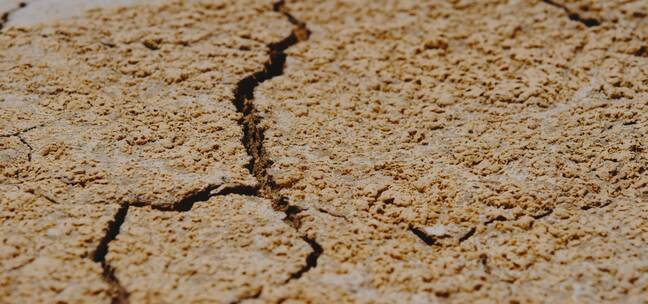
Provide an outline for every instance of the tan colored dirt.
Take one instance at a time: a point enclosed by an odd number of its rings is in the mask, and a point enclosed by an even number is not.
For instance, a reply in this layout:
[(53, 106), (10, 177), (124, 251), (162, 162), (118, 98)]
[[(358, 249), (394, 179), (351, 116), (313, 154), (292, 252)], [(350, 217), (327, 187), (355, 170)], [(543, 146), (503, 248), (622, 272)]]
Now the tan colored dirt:
[(267, 59), (267, 45), (290, 34), (292, 26), (281, 14), (272, 11), (272, 1), (196, 2), (189, 3), (175, 2), (159, 6), (143, 6), (93, 12), (82, 18), (26, 28), (8, 27), (0, 37), (0, 181), (7, 192), (2, 195), (2, 245), (0, 302), (110, 302), (117, 292), (102, 280), (98, 252), (120, 207), (127, 203), (136, 206), (149, 205), (159, 209), (175, 209), (186, 200), (239, 187), (252, 188), (258, 183), (246, 168), (250, 160), (241, 141), (243, 134), (238, 122), (241, 118), (234, 105), (234, 91), (239, 80), (263, 68)]
[(134, 303), (181, 303), (214, 302), (230, 303), (242, 298), (250, 298), (260, 294), (263, 290), (276, 288), (289, 280), (291, 274), (299, 271), (310, 249), (293, 229), (283, 223), (283, 213), (272, 210), (270, 202), (252, 197), (230, 195), (209, 200), (184, 213), (159, 211), (148, 208), (136, 208), (130, 211), (119, 235), (111, 245), (107, 259), (116, 270), (116, 276), (130, 293), (130, 300)]
[[(72, 18), (81, 16), (88, 10), (107, 7), (107, 8), (124, 6), (129, 5), (162, 3), (164, 0), (24, 0), (20, 1), (14, 0), (3, 0), (9, 3), (0, 6), (0, 9), (5, 5), (13, 8), (18, 6), (21, 1), (26, 6), (12, 14), (6, 25), (7, 27), (14, 26), (27, 26), (67, 18)], [(10, 9), (0, 10), (1, 11), (7, 11)]]
[[(274, 163), (269, 171), (289, 201), (305, 210), (302, 231), (318, 241), (324, 252), (315, 268), (305, 278), (273, 292), (283, 296), (309, 301), (346, 299), (353, 302), (516, 301), (520, 302), (571, 299), (575, 301), (633, 301), (646, 295), (645, 255), (648, 227), (645, 223), (648, 194), (646, 135), (648, 131), (648, 58), (640, 50), (646, 46), (648, 27), (621, 20), (591, 28), (569, 18), (563, 9), (537, 1), (465, 1), (443, 2), (399, 1), (302, 1), (290, 5), (294, 15), (308, 24), (313, 33), (309, 41), (290, 49), (285, 74), (261, 85), (255, 100), (267, 130), (265, 147)], [(606, 206), (611, 214), (591, 211)], [(626, 220), (631, 227), (611, 228)], [(614, 256), (622, 257), (623, 263), (612, 263)]]
[(0, 232), (0, 302), (263, 303), (648, 303), (648, 27), (645, 1), (535, 0), (439, 1), (397, 0), (211, 1), (203, 0), (96, 10), (75, 19), (27, 27), (6, 27), (0, 35)]
[[(3, 137), (20, 137), (32, 151), (15, 161), (3, 159), (3, 182), (39, 189), (57, 201), (74, 201), (78, 203), (125, 202), (167, 207), (196, 192), (228, 185), (255, 185), (255, 181), (245, 168), (250, 159), (239, 139), (244, 135), (236, 121), (240, 118), (233, 104), (233, 92), (238, 80), (262, 68), (267, 57), (265, 44), (278, 40), (289, 34), (292, 27), (280, 14), (273, 13), (269, 4), (243, 9), (247, 4), (171, 4), (159, 7), (133, 8), (94, 13), (83, 19), (27, 29), (9, 28), (1, 38), (0, 67), (4, 72), (0, 75), (2, 128)], [(264, 9), (271, 12), (259, 15), (258, 10)]]
[(80, 204), (55, 204), (41, 197), (22, 191), (17, 186), (1, 185), (0, 193), (0, 303), (79, 303), (83, 302), (110, 303), (109, 285), (103, 280), (101, 265), (93, 262), (90, 258), (104, 234), (109, 221), (113, 219), (118, 205)]

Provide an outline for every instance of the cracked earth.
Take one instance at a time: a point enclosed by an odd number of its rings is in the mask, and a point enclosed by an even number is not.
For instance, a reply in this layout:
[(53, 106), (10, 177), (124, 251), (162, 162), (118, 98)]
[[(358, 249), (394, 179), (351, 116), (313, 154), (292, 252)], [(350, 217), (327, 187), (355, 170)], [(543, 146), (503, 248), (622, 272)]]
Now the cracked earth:
[(648, 2), (641, 0), (490, 0), (486, 1), (216, 0), (92, 0), (2, 0), (0, 12), (0, 303), (554, 303), (648, 303)]

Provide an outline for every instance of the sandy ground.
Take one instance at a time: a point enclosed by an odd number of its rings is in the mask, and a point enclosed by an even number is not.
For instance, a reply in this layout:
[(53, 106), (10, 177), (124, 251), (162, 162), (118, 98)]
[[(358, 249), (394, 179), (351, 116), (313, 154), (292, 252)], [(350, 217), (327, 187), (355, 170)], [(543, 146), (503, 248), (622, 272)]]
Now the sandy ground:
[(353, 1), (331, 0), (274, 2), (269, 0), (115, 1), (11, 1), (1, 2), (0, 50), (0, 302), (5, 303), (467, 303), (648, 303), (648, 2), (642, 1), (557, 0), (553, 1)]

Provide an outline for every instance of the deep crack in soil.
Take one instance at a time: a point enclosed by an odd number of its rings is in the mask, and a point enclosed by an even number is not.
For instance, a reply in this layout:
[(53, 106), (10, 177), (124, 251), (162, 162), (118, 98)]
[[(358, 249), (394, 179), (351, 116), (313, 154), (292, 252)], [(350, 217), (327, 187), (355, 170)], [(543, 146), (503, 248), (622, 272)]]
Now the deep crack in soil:
[(101, 264), (103, 271), (103, 278), (110, 286), (113, 294), (111, 304), (125, 303), (129, 303), (128, 298), (128, 293), (124, 287), (120, 283), (114, 273), (114, 269), (111, 265), (107, 263), (106, 258), (109, 243), (115, 239), (119, 233), (121, 226), (124, 222), (128, 212), (130, 205), (126, 203), (121, 206), (116, 214), (114, 219), (108, 223), (108, 228), (106, 234), (99, 244), (92, 258), (94, 262)]
[(301, 278), (303, 274), (307, 272), (311, 269), (316, 267), (319, 256), (323, 253), (323, 248), (313, 239), (303, 235), (302, 239), (312, 247), (312, 251), (306, 258), (306, 264), (301, 267), (298, 271), (292, 274), (286, 281), (286, 283), (292, 280)]
[[(141, 203), (124, 203), (119, 209), (113, 220), (108, 223), (108, 228), (105, 235), (100, 242), (92, 258), (94, 262), (101, 264), (103, 271), (103, 279), (111, 286), (112, 298), (112, 304), (118, 304), (129, 303), (128, 292), (120, 283), (114, 273), (114, 269), (106, 260), (106, 256), (109, 250), (108, 246), (110, 242), (116, 239), (126, 218), (129, 208), (134, 207), (144, 207), (149, 205)], [(177, 202), (170, 207), (150, 206), (153, 210), (169, 212), (187, 212), (191, 210), (196, 203), (208, 201), (212, 197), (233, 194), (252, 196), (257, 196), (257, 189), (249, 186), (228, 186), (216, 187), (210, 185), (204, 189), (191, 194)], [(218, 190), (215, 194), (213, 190)]]
[[(265, 64), (264, 69), (253, 74), (239, 81), (235, 90), (235, 98), (234, 103), (236, 110), (244, 115), (239, 122), (243, 130), (244, 135), (242, 140), (247, 152), (251, 157), (248, 169), (256, 178), (260, 185), (260, 196), (270, 200), (275, 210), (283, 212), (286, 216), (284, 221), (297, 231), (301, 225), (300, 208), (290, 205), (287, 198), (281, 196), (279, 192), (280, 188), (268, 172), (273, 163), (267, 154), (264, 145), (264, 129), (260, 126), (261, 118), (258, 114), (254, 102), (254, 91), (256, 87), (265, 81), (275, 77), (283, 75), (287, 55), (284, 51), (294, 45), (309, 38), (310, 32), (305, 23), (299, 20), (289, 13), (283, 0), (273, 4), (273, 10), (283, 14), (295, 27), (290, 35), (278, 42), (269, 44), (269, 61)], [(313, 239), (307, 236), (302, 236), (303, 240), (311, 246), (312, 252), (306, 257), (306, 263), (296, 272), (289, 277), (286, 282), (299, 278), (311, 269), (317, 266), (317, 260), (323, 251), (322, 247)]]
[(238, 82), (234, 92), (234, 104), (238, 112), (244, 115), (239, 121), (244, 133), (242, 141), (248, 153), (251, 157), (248, 169), (257, 179), (260, 184), (260, 195), (272, 201), (275, 208), (286, 208), (287, 204), (280, 196), (278, 192), (279, 188), (271, 176), (267, 173), (267, 169), (271, 167), (272, 162), (267, 155), (264, 146), (264, 129), (260, 126), (261, 118), (257, 115), (257, 111), (253, 101), (255, 88), (262, 83), (272, 78), (283, 75), (286, 58), (285, 50), (291, 46), (308, 39), (310, 33), (304, 24), (298, 21), (285, 11), (285, 5), (282, 0), (274, 4), (273, 10), (284, 14), (295, 27), (289, 36), (277, 42), (268, 45), (269, 61), (265, 63), (263, 69), (248, 76)]
[[(244, 131), (242, 141), (250, 158), (247, 168), (260, 184), (259, 189), (247, 186), (228, 186), (220, 188), (213, 186), (209, 186), (200, 191), (193, 193), (169, 207), (150, 206), (158, 211), (185, 212), (190, 211), (195, 203), (209, 200), (211, 196), (234, 194), (263, 197), (271, 201), (273, 209), (282, 212), (286, 215), (284, 222), (298, 231), (301, 224), (299, 213), (303, 210), (289, 204), (286, 198), (279, 194), (279, 187), (267, 171), (272, 164), (265, 150), (263, 143), (265, 130), (260, 125), (261, 118), (257, 114), (254, 102), (254, 91), (256, 87), (265, 81), (277, 76), (283, 75), (287, 55), (284, 50), (294, 45), (309, 38), (310, 32), (304, 23), (298, 20), (287, 11), (284, 1), (278, 1), (273, 6), (273, 10), (284, 15), (295, 27), (289, 36), (279, 41), (268, 45), (269, 60), (265, 64), (262, 70), (254, 73), (239, 81), (234, 91), (234, 104), (238, 112), (244, 116), (238, 121)], [(113, 294), (112, 303), (129, 303), (128, 292), (120, 283), (114, 273), (114, 269), (106, 260), (110, 242), (116, 239), (125, 220), (130, 207), (144, 207), (143, 203), (124, 203), (110, 222), (105, 236), (101, 240), (92, 258), (94, 262), (102, 264), (104, 281), (110, 284)], [(303, 240), (312, 248), (312, 252), (307, 255), (305, 263), (298, 271), (290, 275), (286, 282), (299, 278), (311, 269), (317, 266), (317, 261), (324, 249), (313, 239), (307, 236), (302, 236)], [(260, 297), (261, 291), (253, 297)], [(218, 189), (216, 193), (211, 192)]]

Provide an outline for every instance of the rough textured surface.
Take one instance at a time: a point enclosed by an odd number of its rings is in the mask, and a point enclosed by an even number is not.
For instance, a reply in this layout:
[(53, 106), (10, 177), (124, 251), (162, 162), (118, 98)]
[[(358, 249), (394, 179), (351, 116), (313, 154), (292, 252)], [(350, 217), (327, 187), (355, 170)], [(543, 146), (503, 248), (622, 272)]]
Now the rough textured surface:
[[(226, 185), (255, 185), (255, 181), (245, 168), (249, 160), (240, 139), (243, 135), (236, 121), (240, 118), (233, 104), (233, 92), (238, 80), (262, 68), (267, 58), (265, 44), (279, 40), (290, 33), (290, 24), (267, 3), (244, 9), (248, 4), (225, 3), (170, 4), (158, 7), (130, 8), (105, 13), (97, 11), (84, 18), (58, 24), (35, 27), (26, 31), (10, 27), (0, 39), (0, 68), (4, 71), (0, 77), (0, 93), (3, 136), (18, 135), (32, 151), (26, 156), (3, 160), (2, 182), (42, 188), (55, 200), (73, 200), (79, 202), (128, 202), (166, 207), (197, 192)], [(260, 14), (256, 9), (269, 11)]]
[[(386, 0), (231, 1), (203, 0), (94, 11), (84, 18), (27, 27), (7, 27), (0, 35), (0, 161), (2, 224), (0, 302), (91, 302), (406, 303), (645, 302), (648, 297), (648, 101), (648, 30), (645, 1), (533, 0), (444, 1)], [(39, 22), (36, 17), (21, 9), (12, 11), (16, 21)]]
[(194, 303), (198, 302), (231, 303), (239, 299), (253, 297), (261, 293), (262, 289), (273, 289), (289, 280), (290, 276), (301, 268), (310, 249), (299, 237), (295, 231), (283, 222), (284, 214), (271, 209), (269, 201), (253, 197), (232, 195), (210, 199), (185, 213), (157, 211), (146, 208), (131, 208), (116, 240), (111, 243), (107, 259), (115, 269), (115, 275), (130, 294), (130, 300), (135, 303)]
[[(274, 163), (269, 171), (290, 202), (304, 209), (301, 231), (310, 234), (324, 247), (319, 266), (301, 280), (278, 292), (280, 297), (347, 299), (354, 301), (394, 301), (404, 298), (415, 301), (483, 299), (499, 302), (522, 296), (536, 302), (546, 294), (624, 301), (629, 294), (645, 294), (646, 284), (639, 279), (621, 289), (605, 290), (605, 275), (595, 274), (581, 279), (582, 286), (591, 285), (589, 292), (559, 285), (574, 278), (551, 275), (531, 284), (521, 275), (536, 275), (546, 268), (531, 250), (547, 251), (547, 263), (559, 270), (565, 264), (585, 270), (581, 257), (559, 262), (549, 257), (563, 249), (571, 257), (588, 246), (610, 255), (624, 255), (626, 244), (641, 244), (648, 236), (644, 227), (617, 239), (613, 234), (592, 240), (588, 245), (553, 244), (553, 236), (535, 237), (524, 229), (504, 234), (494, 241), (488, 230), (499, 221), (524, 221), (528, 229), (559, 208), (574, 210), (591, 209), (610, 204), (635, 210), (633, 221), (639, 224), (646, 215), (640, 204), (648, 198), (646, 178), (648, 119), (647, 57), (642, 51), (648, 38), (648, 27), (634, 22), (603, 23), (595, 28), (570, 19), (564, 9), (538, 1), (421, 2), (417, 1), (306, 1), (290, 4), (293, 14), (308, 24), (313, 33), (309, 41), (289, 50), (285, 74), (261, 85), (255, 100), (267, 129), (265, 147)], [(582, 215), (577, 212), (554, 225), (571, 233), (579, 232), (578, 221), (609, 225), (624, 216)], [(481, 267), (483, 253), (508, 252), (507, 243), (524, 243), (516, 249), (524, 263), (497, 256), (490, 264), (491, 270), (508, 276), (489, 275)], [(544, 295), (521, 291), (531, 286), (544, 290)], [(628, 277), (641, 276), (641, 268), (629, 270)], [(640, 264), (642, 257), (635, 256), (627, 259)]]
[(268, 58), (268, 44), (290, 35), (293, 26), (279, 13), (273, 12), (272, 1), (192, 1), (94, 11), (75, 19), (23, 28), (9, 26), (0, 35), (0, 182), (13, 192), (3, 193), (2, 204), (2, 302), (111, 302), (117, 299), (115, 286), (110, 286), (110, 265), (102, 265), (101, 248), (113, 232), (119, 209), (124, 204), (149, 205), (159, 209), (175, 209), (181, 203), (230, 189), (256, 187), (257, 182), (246, 168), (250, 160), (241, 141), (243, 135), (234, 103), (234, 92), (240, 80), (263, 68)]
[(648, 2), (641, 0), (618, 0), (608, 1), (586, 0), (558, 0), (550, 2), (563, 7), (573, 14), (576, 14), (579, 18), (586, 19), (595, 20), (599, 22), (610, 22), (614, 23), (621, 22), (637, 22), (641, 23), (645, 26), (648, 13)]
[(16, 186), (1, 185), (0, 190), (0, 303), (88, 303), (110, 303), (109, 286), (103, 280), (101, 267), (88, 258), (95, 250), (116, 210), (117, 205), (94, 205), (56, 204), (42, 197), (19, 190)]

